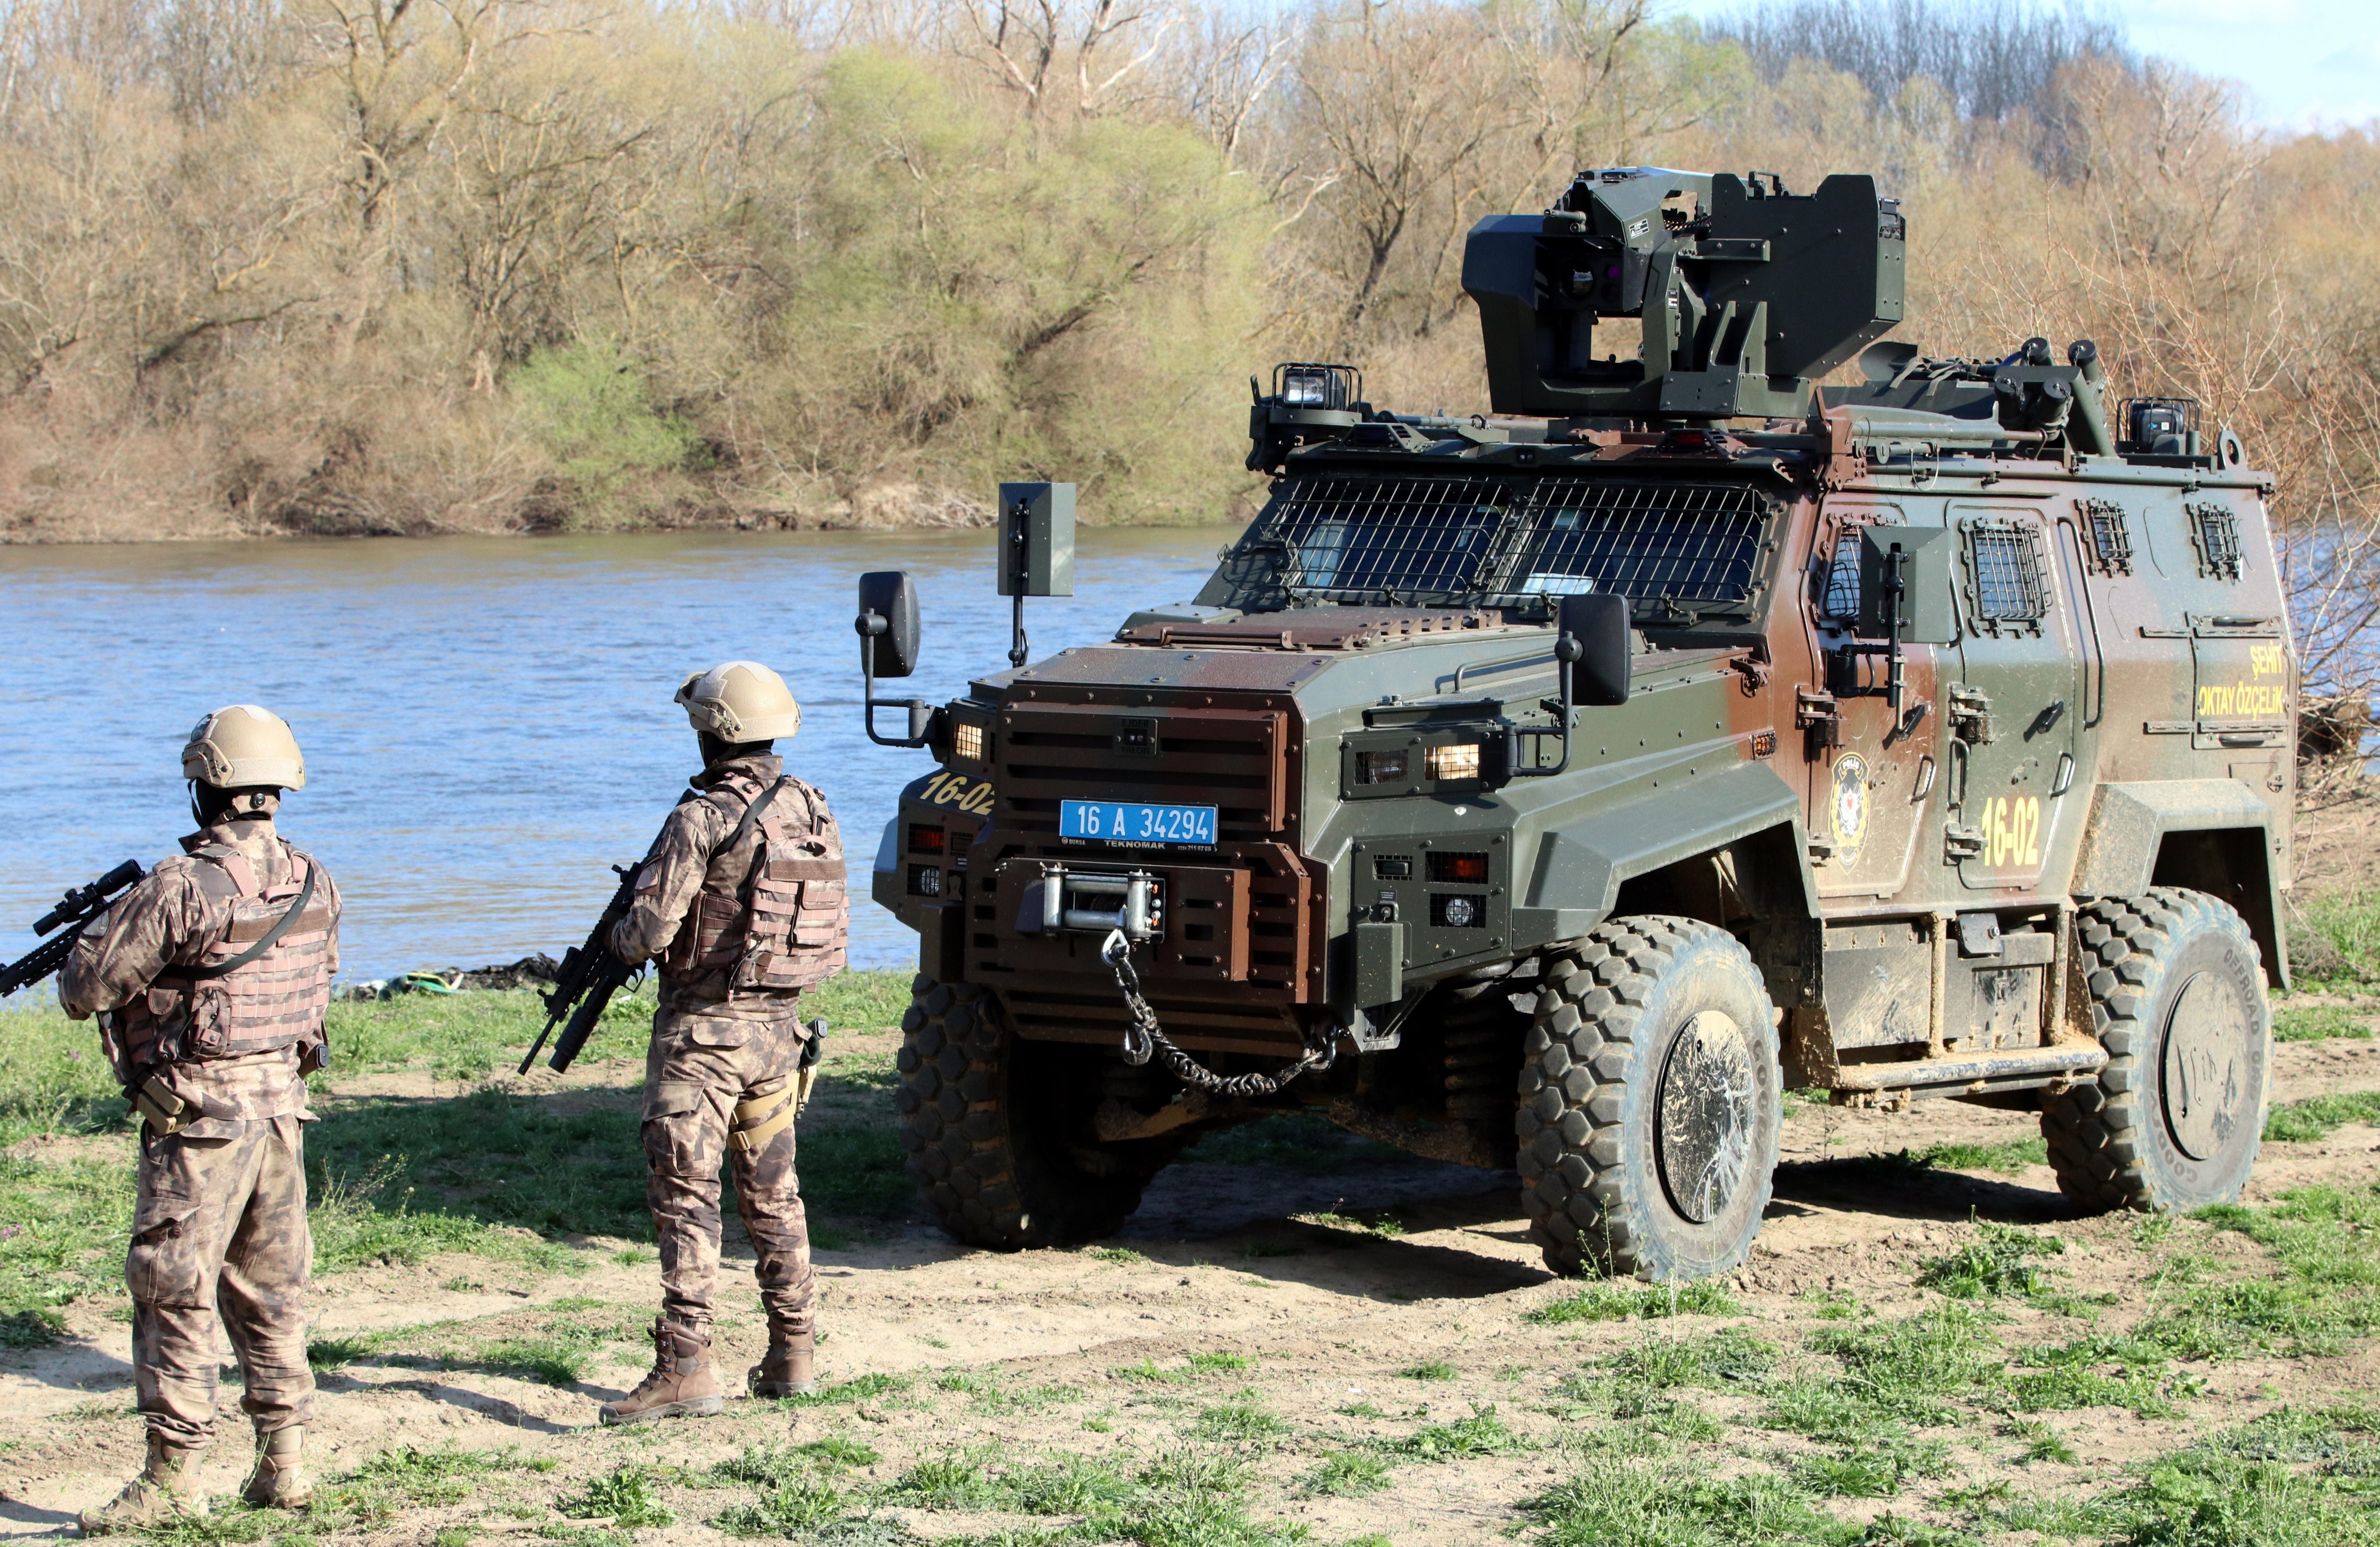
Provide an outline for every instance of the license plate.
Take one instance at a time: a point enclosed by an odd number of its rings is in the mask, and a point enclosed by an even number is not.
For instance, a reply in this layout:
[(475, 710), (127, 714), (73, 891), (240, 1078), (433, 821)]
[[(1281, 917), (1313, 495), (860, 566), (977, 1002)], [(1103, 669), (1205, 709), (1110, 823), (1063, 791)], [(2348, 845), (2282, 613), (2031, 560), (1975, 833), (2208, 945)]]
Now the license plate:
[(1216, 807), (1076, 800), (1061, 800), (1061, 834), (1064, 837), (1116, 841), (1212, 846), (1216, 842)]

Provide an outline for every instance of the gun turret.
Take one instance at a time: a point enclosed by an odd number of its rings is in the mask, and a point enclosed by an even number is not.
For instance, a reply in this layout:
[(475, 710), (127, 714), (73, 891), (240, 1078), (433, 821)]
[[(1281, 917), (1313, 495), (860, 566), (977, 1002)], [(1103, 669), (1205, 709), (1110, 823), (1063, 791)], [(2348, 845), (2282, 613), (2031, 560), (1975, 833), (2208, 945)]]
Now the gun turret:
[[(1715, 175), (1630, 166), (1583, 171), (1560, 200), (1542, 214), (1489, 216), (1467, 238), (1462, 283), (1480, 309), (1492, 407), (1496, 413), (1630, 420), (1806, 416), (1813, 403), (1812, 384), (1902, 320), (1906, 224), (1893, 201), (1878, 199), (1872, 177), (1836, 174), (1807, 197), (1788, 194), (1776, 174)], [(1641, 318), (1644, 336), (1637, 359), (1596, 359), (1593, 332), (1598, 318)]]

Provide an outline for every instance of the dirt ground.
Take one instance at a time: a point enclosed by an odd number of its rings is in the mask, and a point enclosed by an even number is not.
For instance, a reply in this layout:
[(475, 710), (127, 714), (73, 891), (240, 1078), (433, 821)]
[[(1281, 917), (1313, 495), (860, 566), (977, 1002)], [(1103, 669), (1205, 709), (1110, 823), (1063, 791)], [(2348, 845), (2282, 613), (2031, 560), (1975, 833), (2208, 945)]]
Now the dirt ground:
[[(1002, 1256), (960, 1249), (920, 1223), (856, 1249), (820, 1252), (825, 1380), (886, 1373), (911, 1378), (875, 1395), (800, 1408), (735, 1400), (722, 1418), (624, 1432), (593, 1428), (595, 1406), (635, 1383), (649, 1356), (638, 1336), (658, 1293), (650, 1253), (594, 1242), (587, 1272), (540, 1276), (466, 1258), (323, 1278), (311, 1302), (316, 1339), (423, 1329), (323, 1375), (310, 1444), (329, 1473), (400, 1446), (516, 1447), (556, 1469), (370, 1527), (374, 1540), (455, 1543), (478, 1535), (556, 1533), (553, 1498), (622, 1463), (701, 1468), (756, 1442), (853, 1435), (878, 1459), (853, 1470), (854, 1486), (891, 1479), (917, 1459), (982, 1443), (1010, 1454), (1144, 1455), (1215, 1427), (1234, 1400), (1277, 1418), (1274, 1443), (1251, 1449), (1256, 1514), (1331, 1542), (1381, 1535), (1398, 1546), (1505, 1541), (1520, 1503), (1564, 1471), (1562, 1381), (1648, 1337), (1653, 1322), (1533, 1323), (1524, 1314), (1567, 1293), (1528, 1245), (1513, 1177), (1419, 1163), (1338, 1177), (1194, 1162), (1166, 1172), (1117, 1242), (1087, 1250)], [(1859, 1163), (1948, 1142), (2000, 1143), (2034, 1133), (2030, 1117), (1940, 1102), (1899, 1115), (1793, 1104), (1774, 1201), (1751, 1261), (1733, 1279), (1739, 1323), (1769, 1339), (1789, 1339), (1828, 1293), (1897, 1317), (1936, 1298), (1914, 1283), (1919, 1264), (1975, 1237), (1975, 1219), (2056, 1230), (2061, 1286), (2134, 1301), (2157, 1268), (2135, 1217), (2074, 1218), (2042, 1164), (2013, 1176)], [(105, 1499), (139, 1464), (127, 1324), (79, 1309), (62, 1345), (0, 1356), (0, 1534), (57, 1534), (79, 1509)], [(2128, 1466), (2288, 1400), (2380, 1398), (2380, 1356), (2364, 1342), (2323, 1358), (2246, 1357), (2211, 1363), (2175, 1417), (2142, 1419), (2119, 1407), (2058, 1414), (2073, 1463), (2041, 1459), (2023, 1469), (2028, 1489), (2106, 1481)], [(1296, 1485), (1330, 1446), (1464, 1419), (1488, 1407), (1536, 1449), (1397, 1468), (1370, 1497), (1340, 1497)], [(561, 1319), (612, 1330), (600, 1358), (570, 1387), (406, 1355), (453, 1339), (528, 1334)], [(2316, 1181), (2364, 1189), (2380, 1179), (2380, 1129), (2350, 1124), (2317, 1143), (2266, 1145), (2249, 1202)], [(2380, 1090), (2380, 1041), (2334, 1041), (2277, 1046), (2275, 1103), (2324, 1092)], [(733, 1242), (720, 1332), (722, 1366), (736, 1378), (766, 1343), (744, 1248)], [(708, 1520), (725, 1496), (673, 1493), (676, 1524), (635, 1533), (640, 1541), (722, 1541)], [(2006, 1440), (1980, 1432), (1949, 1435), (1952, 1465), (1971, 1476), (2009, 1473)], [(1746, 1426), (1706, 1454), (1791, 1459), (1801, 1439)], [(212, 1453), (209, 1486), (236, 1490), (249, 1446), (236, 1411)], [(984, 1531), (1002, 1523), (978, 1514), (893, 1510), (920, 1537)], [(2240, 1236), (2182, 1224), (2203, 1259), (2257, 1251)], [(2003, 1341), (2020, 1347), (2053, 1313), (2014, 1303)], [(1186, 1360), (1219, 1353), (1248, 1362), (1200, 1374)], [(1832, 1506), (1853, 1523), (1886, 1505), (1852, 1498)], [(1724, 1419), (1751, 1410), (1724, 1393), (1703, 1399)], [(1659, 1328), (1709, 1331), (1710, 1318), (1675, 1318)]]

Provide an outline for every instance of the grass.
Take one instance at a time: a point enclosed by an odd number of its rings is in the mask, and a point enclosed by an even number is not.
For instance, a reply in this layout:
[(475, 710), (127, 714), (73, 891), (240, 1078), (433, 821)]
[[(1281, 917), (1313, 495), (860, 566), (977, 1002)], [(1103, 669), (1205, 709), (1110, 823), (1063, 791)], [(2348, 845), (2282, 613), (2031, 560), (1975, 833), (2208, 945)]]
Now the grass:
[(921, 1458), (887, 1483), (873, 1487), (854, 1484), (837, 1457), (808, 1455), (802, 1447), (754, 1447), (713, 1471), (721, 1482), (754, 1484), (765, 1491), (757, 1502), (729, 1506), (711, 1524), (731, 1536), (843, 1544), (913, 1541), (906, 1529), (874, 1512), (882, 1508), (1023, 1515), (1053, 1524), (977, 1541), (1021, 1544), (1138, 1542), (1150, 1547), (1280, 1547), (1305, 1538), (1303, 1529), (1258, 1521), (1247, 1513), (1245, 1463), (1229, 1455), (1196, 1449), (1173, 1450), (1135, 1462), (1064, 1454), (1043, 1459), (1010, 1458), (1000, 1446), (977, 1446)]
[(1108, 1371), (1110, 1378), (1142, 1384), (1169, 1384), (1182, 1383), (1205, 1374), (1241, 1372), (1251, 1369), (1254, 1362), (1245, 1356), (1222, 1352), (1206, 1352), (1193, 1356), (1181, 1366), (1160, 1367), (1153, 1358), (1146, 1358), (1137, 1364), (1112, 1368)]
[(500, 1474), (552, 1472), (556, 1464), (549, 1458), (525, 1456), (516, 1450), (474, 1450), (453, 1446), (431, 1448), (407, 1446), (377, 1455), (351, 1470), (321, 1480), (311, 1509), (295, 1519), (285, 1511), (247, 1509), (233, 1497), (217, 1500), (211, 1515), (181, 1517), (143, 1533), (140, 1540), (168, 1547), (217, 1547), (223, 1543), (276, 1541), (283, 1547), (295, 1547), (325, 1535), (373, 1531), (409, 1510), (455, 1505), (484, 1491)]
[(1377, 1455), (1357, 1451), (1342, 1451), (1327, 1456), (1305, 1480), (1302, 1491), (1314, 1496), (1362, 1497), (1378, 1492), (1387, 1486), (1391, 1470), (1390, 1461)]
[(2380, 984), (2380, 887), (2313, 896), (2292, 907), (2289, 926), (2290, 954), (2303, 987), (2345, 988)]
[(2051, 1290), (2050, 1273), (2032, 1261), (2034, 1257), (2062, 1254), (2065, 1242), (1991, 1221), (1976, 1221), (1977, 1236), (1952, 1254), (1925, 1262), (1917, 1276), (1917, 1283), (1955, 1297), (1975, 1299), (2012, 1294), (2031, 1297)]
[(1549, 1547), (1796, 1547), (1800, 1544), (1837, 1547), (1859, 1536), (1817, 1506), (1806, 1491), (1789, 1479), (1767, 1472), (1725, 1479), (1676, 1460), (1594, 1456), (1573, 1476), (1523, 1503), (1522, 1511)]
[(1842, 1446), (1831, 1454), (1804, 1458), (1795, 1468), (1794, 1479), (1810, 1492), (1818, 1495), (1896, 1498), (1912, 1480), (1940, 1476), (1949, 1468), (1947, 1441), (1916, 1441), (1896, 1437), (1878, 1437)]
[(2267, 1141), (2309, 1142), (2324, 1139), (2338, 1127), (2351, 1123), (2380, 1124), (2380, 1092), (2332, 1092), (2270, 1108), (2262, 1137)]
[(641, 1466), (620, 1466), (608, 1474), (591, 1480), (582, 1492), (557, 1500), (556, 1509), (565, 1517), (575, 1518), (605, 1518), (618, 1529), (628, 1530), (673, 1525), (677, 1517), (655, 1496), (652, 1474)]
[(1230, 1402), (1207, 1407), (1200, 1411), (1192, 1429), (1199, 1438), (1216, 1442), (1243, 1444), (1267, 1443), (1289, 1432), (1289, 1425), (1269, 1411), (1253, 1391), (1245, 1392)]
[[(386, 1001), (334, 1004), (327, 1017), (335, 1064), (313, 1082), (320, 1122), (310, 1133), (310, 1185), (317, 1270), (327, 1273), (417, 1263), (459, 1252), (544, 1274), (592, 1266), (592, 1256), (559, 1237), (650, 1238), (639, 1121), (640, 1069), (622, 1068), (619, 1084), (559, 1096), (482, 1087), (453, 1094), (415, 1097), (341, 1095), (340, 1087), (362, 1076), (415, 1069), (469, 1085), (509, 1071), (544, 1017), (532, 993), (408, 994)], [(0, 1010), (0, 1143), (18, 1151), (0, 1160), (0, 1346), (40, 1346), (65, 1330), (64, 1308), (79, 1300), (121, 1303), (120, 1265), (132, 1200), (133, 1132), (91, 1029), (39, 1002)], [(816, 1243), (832, 1248), (905, 1212), (912, 1197), (888, 1100), (893, 1076), (890, 1055), (837, 1053), (832, 1041), (818, 1099), (801, 1131), (801, 1174)], [(804, 1000), (838, 1024), (875, 1029), (895, 1022), (908, 997), (905, 973), (846, 973)], [(616, 1058), (634, 1052), (653, 1010), (650, 992), (614, 1002), (586, 1056)], [(522, 1363), (560, 1375), (562, 1366), (526, 1351)]]
[(1724, 1316), (1741, 1314), (1741, 1309), (1717, 1278), (1648, 1285), (1614, 1280), (1591, 1281), (1560, 1298), (1530, 1309), (1524, 1319), (1539, 1325), (1693, 1315)]
[(1385, 1443), (1384, 1453), (1401, 1459), (1433, 1462), (1475, 1457), (1514, 1456), (1537, 1449), (1536, 1443), (1512, 1431), (1500, 1419), (1494, 1405), (1475, 1407), (1470, 1417), (1450, 1423), (1426, 1425), (1406, 1437)]
[(1970, 1171), (1980, 1170), (2010, 1176), (2019, 1175), (2029, 1166), (2047, 1164), (2046, 1140), (2037, 1136), (1990, 1144), (1945, 1141), (1929, 1147), (1915, 1157), (1921, 1164), (1937, 1169)]
[(2370, 1023), (2345, 1006), (2330, 1005), (2277, 1007), (2271, 1034), (2276, 1042), (2308, 1041), (2333, 1039), (2369, 1039), (2374, 1035)]
[(334, 1370), (371, 1358), (393, 1364), (441, 1369), (465, 1369), (521, 1377), (563, 1388), (577, 1383), (607, 1347), (636, 1344), (643, 1334), (642, 1309), (625, 1316), (592, 1317), (593, 1302), (560, 1301), (546, 1309), (556, 1313), (526, 1326), (515, 1316), (485, 1319), (501, 1324), (480, 1331), (477, 1323), (438, 1323), (313, 1340), (308, 1346), (309, 1361), (318, 1370)]

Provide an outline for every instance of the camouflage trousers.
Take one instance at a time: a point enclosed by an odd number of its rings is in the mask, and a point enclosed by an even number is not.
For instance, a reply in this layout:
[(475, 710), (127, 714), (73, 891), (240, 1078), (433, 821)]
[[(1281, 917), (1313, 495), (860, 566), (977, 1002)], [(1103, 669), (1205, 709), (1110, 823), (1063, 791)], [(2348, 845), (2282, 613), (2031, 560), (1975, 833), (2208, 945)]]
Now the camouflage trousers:
[(708, 1333), (721, 1254), (720, 1175), (723, 1157), (731, 1163), (737, 1211), (756, 1252), (756, 1275), (772, 1334), (808, 1333), (812, 1327), (816, 1284), (795, 1169), (795, 1134), (790, 1116), (796, 1066), (807, 1033), (793, 1015), (790, 998), (784, 1017), (767, 1020), (723, 1017), (665, 1008), (658, 1015), (649, 1054), (641, 1133), (650, 1165), (648, 1196), (658, 1238), (666, 1319), (680, 1325)]
[(134, 1307), (133, 1350), (139, 1407), (151, 1432), (173, 1449), (195, 1449), (212, 1440), (216, 1414), (219, 1312), (244, 1376), (240, 1405), (261, 1433), (308, 1423), (315, 1383), (307, 1358), (302, 1297), (311, 1260), (300, 1120), (294, 1115), (255, 1120), (206, 1118), (178, 1135), (155, 1136), (143, 1127), (137, 1201), (125, 1276)]

